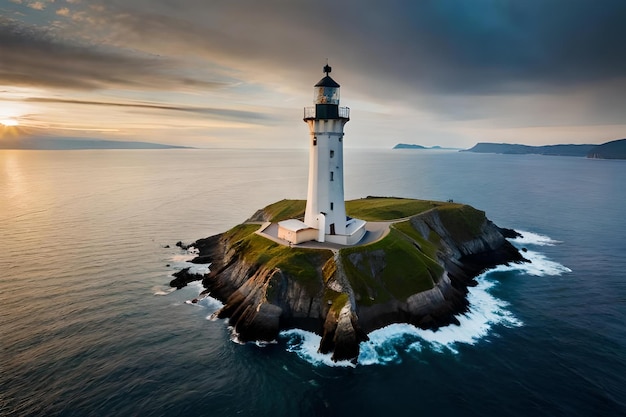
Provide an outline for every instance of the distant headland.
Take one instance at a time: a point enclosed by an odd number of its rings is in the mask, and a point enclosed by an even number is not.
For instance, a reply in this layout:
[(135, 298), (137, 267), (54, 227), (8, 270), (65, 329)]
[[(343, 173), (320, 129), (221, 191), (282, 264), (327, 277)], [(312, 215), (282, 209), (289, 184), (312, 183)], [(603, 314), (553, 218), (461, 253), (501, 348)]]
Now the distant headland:
[(282, 329), (299, 328), (321, 334), (320, 353), (332, 353), (333, 360), (355, 360), (359, 353), (359, 343), (367, 339), (367, 333), (393, 323), (409, 323), (424, 329), (432, 329), (458, 322), (454, 315), (467, 311), (467, 288), (476, 284), (474, 278), (482, 271), (500, 264), (527, 261), (505, 238), (519, 236), (515, 231), (498, 227), (486, 218), (485, 213), (463, 204), (398, 198), (370, 197), (346, 202), (347, 213), (367, 221), (366, 234), (360, 244), (347, 246), (315, 241), (294, 245), (269, 231), (285, 219), (304, 218), (305, 200), (282, 200), (256, 212), (249, 220), (223, 233), (189, 244), (198, 250), (198, 256), (190, 262), (201, 264), (211, 263), (210, 273), (206, 275), (192, 274), (188, 268), (175, 273), (170, 285), (179, 289), (192, 281), (201, 280), (205, 289), (199, 298), (209, 295), (222, 301), (224, 305), (214, 316), (227, 319), (241, 341), (274, 341)]
[(411, 144), (399, 143), (392, 148), (395, 149), (405, 149), (426, 150), (461, 150), (461, 148), (452, 148), (439, 146), (437, 145), (429, 147), (424, 146), (415, 144)]
[(0, 143), (0, 149), (31, 150), (77, 150), (120, 149), (182, 149), (189, 147), (136, 141), (120, 141), (84, 138), (37, 137), (9, 138), (5, 137)]
[(445, 150), (457, 150), (461, 152), (486, 153), (507, 154), (531, 154), (555, 156), (564, 156), (585, 157), (595, 159), (626, 159), (626, 139), (621, 139), (599, 144), (561, 144), (540, 146), (536, 146), (517, 144), (480, 142), (469, 149), (449, 148), (439, 147), (441, 146), (426, 147), (421, 145), (400, 143), (394, 146), (393, 149), (403, 149), (426, 150), (436, 149)]
[(478, 143), (473, 147), (461, 152), (488, 153), (511, 154), (532, 154), (558, 156), (565, 156), (584, 157), (598, 159), (626, 159), (626, 139), (620, 139), (598, 145), (592, 144), (564, 144), (540, 146), (533, 146), (516, 144), (494, 143)]

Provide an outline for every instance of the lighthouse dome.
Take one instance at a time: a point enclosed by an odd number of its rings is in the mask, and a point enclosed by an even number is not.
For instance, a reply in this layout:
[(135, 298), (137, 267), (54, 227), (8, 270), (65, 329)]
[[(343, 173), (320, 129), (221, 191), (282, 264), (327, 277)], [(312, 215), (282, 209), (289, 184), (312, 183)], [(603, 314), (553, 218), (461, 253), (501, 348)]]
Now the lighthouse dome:
[(335, 81), (328, 75), (331, 71), (331, 67), (327, 65), (324, 68), (324, 72), (326, 72), (326, 76), (319, 81), (314, 87), (314, 104), (328, 104), (339, 105), (339, 91), (340, 85)]

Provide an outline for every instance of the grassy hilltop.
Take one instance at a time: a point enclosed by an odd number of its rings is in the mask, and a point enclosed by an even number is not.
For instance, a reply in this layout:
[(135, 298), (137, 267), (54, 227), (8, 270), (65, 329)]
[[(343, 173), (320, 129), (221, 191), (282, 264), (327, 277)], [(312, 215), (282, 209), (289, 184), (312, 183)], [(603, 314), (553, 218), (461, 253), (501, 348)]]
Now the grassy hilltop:
[[(424, 200), (384, 197), (368, 197), (362, 199), (346, 201), (346, 211), (349, 216), (369, 221), (389, 221), (412, 216), (436, 207), (458, 207), (462, 205), (458, 204)], [(257, 217), (262, 212), (266, 214), (265, 218), (267, 221), (276, 222), (292, 218), (300, 218), (304, 217), (306, 200), (292, 200), (284, 199), (268, 206), (258, 212), (253, 218)]]
[[(435, 209), (450, 232), (459, 238), (470, 239), (479, 235), (481, 225), (485, 220), (485, 213), (469, 206), (455, 203), (396, 198), (370, 197), (346, 202), (346, 211), (349, 216), (369, 221), (387, 221), (406, 219), (391, 225), (391, 231), (386, 237), (369, 245), (349, 247), (340, 250), (339, 254), (343, 262), (345, 273), (357, 297), (359, 304), (370, 305), (395, 299), (406, 300), (410, 295), (433, 288), (444, 269), (437, 261), (436, 256), (440, 239), (434, 232), (426, 238), (411, 226), (410, 217)], [(327, 252), (324, 258), (331, 258), (331, 251), (317, 251), (310, 249), (289, 248), (254, 234), (259, 225), (243, 224), (226, 233), (235, 233), (239, 236), (247, 234), (243, 239), (247, 260), (256, 263), (269, 262), (270, 266), (280, 268), (293, 274), (294, 279), (308, 283), (312, 291), (319, 291), (319, 286), (313, 286), (318, 267), (318, 259), (307, 259), (314, 252)], [(306, 202), (302, 200), (282, 200), (268, 206), (262, 210), (267, 221), (276, 222), (291, 218), (303, 218)], [(384, 263), (380, 255), (384, 253)]]

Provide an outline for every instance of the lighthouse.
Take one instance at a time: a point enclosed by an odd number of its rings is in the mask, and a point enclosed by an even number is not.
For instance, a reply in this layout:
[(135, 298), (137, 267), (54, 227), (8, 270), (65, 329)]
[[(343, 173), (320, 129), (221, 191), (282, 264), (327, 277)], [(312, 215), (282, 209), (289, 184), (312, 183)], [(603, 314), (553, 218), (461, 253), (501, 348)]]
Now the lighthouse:
[(318, 230), (317, 240), (321, 242), (327, 241), (347, 245), (356, 243), (365, 235), (364, 221), (347, 217), (345, 208), (344, 193), (343, 145), (344, 135), (344, 126), (349, 121), (350, 111), (349, 107), (340, 107), (340, 85), (330, 77), (331, 67), (327, 64), (323, 69), (325, 75), (314, 87), (314, 106), (304, 108), (304, 120), (309, 128), (309, 164), (308, 189), (304, 223), (309, 227)]
[(327, 64), (323, 69), (325, 76), (314, 87), (314, 106), (304, 108), (304, 120), (309, 128), (309, 166), (308, 189), (304, 220), (291, 219), (278, 222), (278, 238), (287, 241), (292, 245), (314, 240), (344, 245), (356, 245), (366, 233), (366, 222), (346, 216), (344, 192), (343, 144), (345, 124), (349, 121), (350, 108), (339, 106), (339, 84), (330, 77), (331, 67)]

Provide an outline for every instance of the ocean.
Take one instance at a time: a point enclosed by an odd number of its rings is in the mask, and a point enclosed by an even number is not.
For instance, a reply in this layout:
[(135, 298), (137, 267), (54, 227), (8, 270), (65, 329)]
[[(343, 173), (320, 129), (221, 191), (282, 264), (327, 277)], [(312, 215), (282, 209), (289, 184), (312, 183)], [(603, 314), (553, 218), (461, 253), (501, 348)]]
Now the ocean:
[(227, 321), (209, 319), (221, 303), (208, 297), (196, 306), (187, 302), (202, 290), (198, 283), (174, 292), (168, 286), (172, 273), (185, 266), (192, 255), (174, 246), (178, 240), (188, 243), (226, 230), (250, 217), (257, 209), (283, 198), (306, 198), (308, 163), (306, 150), (251, 150), (217, 149), (58, 151), (0, 151), (0, 416), (373, 416), (386, 415), (487, 416), (624, 416), (626, 407), (626, 162), (568, 157), (460, 153), (448, 151), (345, 149), (345, 187), (347, 200), (372, 195), (460, 201), (485, 211), (496, 224), (521, 231), (524, 237), (513, 241), (532, 260), (532, 264), (501, 266), (480, 276), (470, 294), (471, 312), (459, 317), (460, 324), (432, 332), (396, 324), (372, 333), (362, 346), (358, 364), (335, 363), (316, 352), (319, 336), (298, 330), (284, 331), (277, 342), (265, 345), (234, 343)]

